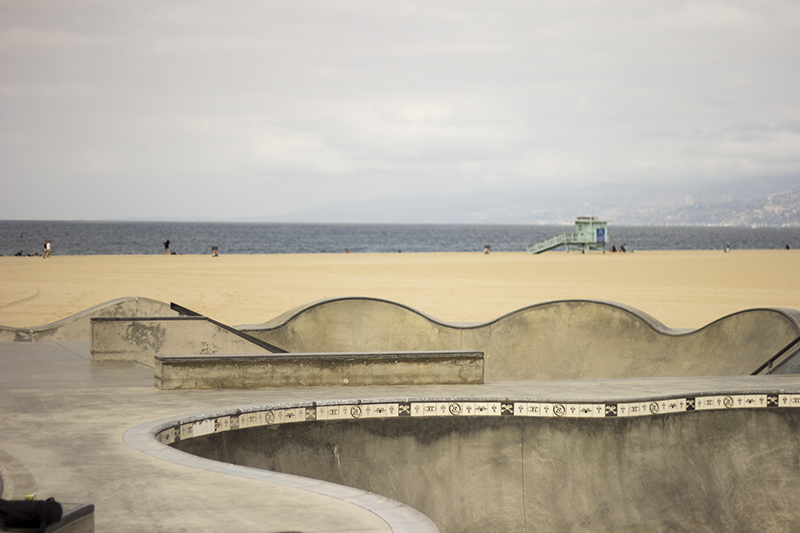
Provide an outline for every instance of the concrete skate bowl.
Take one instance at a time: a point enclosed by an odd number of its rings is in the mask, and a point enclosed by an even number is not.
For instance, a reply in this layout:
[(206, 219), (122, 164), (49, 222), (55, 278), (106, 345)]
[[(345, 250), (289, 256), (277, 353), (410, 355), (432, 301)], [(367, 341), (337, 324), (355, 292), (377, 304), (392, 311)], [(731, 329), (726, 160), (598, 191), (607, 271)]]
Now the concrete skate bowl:
[(140, 297), (126, 297), (109, 301), (58, 321), (48, 324), (29, 328), (19, 327), (0, 326), (0, 342), (53, 342), (88, 341), (91, 337), (91, 317), (140, 317), (157, 316), (161, 317), (178, 316), (178, 313), (170, 309), (170, 305), (161, 301)]
[[(584, 300), (554, 301), (526, 307), (485, 323), (473, 324), (447, 323), (395, 302), (369, 298), (338, 298), (319, 301), (292, 310), (264, 324), (240, 326), (241, 330), (252, 336), (294, 352), (361, 352), (365, 351), (474, 350), (484, 352), (486, 381), (565, 379), (748, 375), (800, 336), (800, 311), (788, 309), (751, 309), (723, 317), (700, 329), (691, 331), (671, 329), (645, 313), (627, 306), (611, 302)], [(800, 348), (797, 343), (773, 371), (791, 373), (800, 371), (797, 361), (785, 365)]]
[(800, 501), (800, 394), (782, 394), (778, 391), (758, 394), (662, 398), (589, 404), (469, 398), (431, 401), (399, 400), (261, 407), (214, 413), (168, 422), (151, 429), (151, 435), (176, 449), (220, 463), (220, 472), (233, 473), (231, 464), (325, 481), (310, 489), (331, 494), (336, 483), (392, 498), (424, 513), (445, 533), (597, 531), (696, 532), (741, 531), (791, 531), (797, 524)]

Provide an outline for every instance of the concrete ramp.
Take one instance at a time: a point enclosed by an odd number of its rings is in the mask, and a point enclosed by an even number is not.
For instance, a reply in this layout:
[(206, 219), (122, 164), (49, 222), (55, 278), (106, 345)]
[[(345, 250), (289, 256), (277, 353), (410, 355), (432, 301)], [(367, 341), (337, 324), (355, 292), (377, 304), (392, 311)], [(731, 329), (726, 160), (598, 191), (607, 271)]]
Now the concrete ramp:
[[(560, 379), (598, 379), (624, 377), (657, 377), (749, 375), (800, 335), (800, 311), (785, 309), (751, 309), (724, 317), (700, 329), (688, 332), (669, 328), (645, 313), (627, 306), (611, 302), (584, 300), (555, 301), (529, 306), (489, 322), (478, 324), (447, 323), (395, 302), (369, 298), (338, 298), (319, 301), (299, 307), (264, 324), (240, 326), (242, 331), (292, 352), (337, 352), (383, 350), (475, 350), (485, 353), (485, 381)], [(783, 365), (785, 371), (795, 366)]]
[(58, 321), (45, 325), (27, 328), (0, 326), (0, 342), (55, 342), (88, 341), (91, 337), (91, 317), (148, 317), (157, 316), (162, 317), (177, 316), (177, 313), (171, 310), (169, 304), (148, 298), (138, 297), (126, 297), (109, 301)]

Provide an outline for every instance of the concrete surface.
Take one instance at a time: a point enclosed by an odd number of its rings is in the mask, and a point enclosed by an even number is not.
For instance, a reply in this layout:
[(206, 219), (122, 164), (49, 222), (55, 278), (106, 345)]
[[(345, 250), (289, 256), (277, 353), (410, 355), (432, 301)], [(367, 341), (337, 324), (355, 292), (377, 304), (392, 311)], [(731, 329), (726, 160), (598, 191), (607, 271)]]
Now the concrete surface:
[[(412, 521), (419, 518), (391, 501), (365, 493), (361, 490), (188, 456), (149, 437), (156, 428), (175, 420), (196, 420), (202, 413), (283, 406), (311, 402), (334, 405), (401, 397), (422, 402), (455, 398), (522, 398), (530, 401), (571, 402), (635, 401), (657, 397), (731, 393), (746, 394), (768, 391), (800, 394), (800, 376), (757, 376), (493, 382), (482, 385), (375, 387), (352, 388), (328, 387), (241, 390), (161, 391), (153, 387), (153, 369), (132, 361), (90, 362), (89, 343), (0, 343), (0, 450), (28, 468), (40, 497), (94, 503), (96, 530), (125, 532), (154, 531), (378, 532), (422, 530)], [(740, 475), (726, 494), (741, 503), (740, 488), (774, 457), (787, 465), (785, 472), (795, 473), (798, 455), (787, 456), (784, 438), (778, 424), (761, 425), (757, 409), (734, 421), (744, 425), (746, 439), (733, 440), (758, 454), (742, 453), (724, 443), (736, 433), (707, 431), (705, 422), (693, 430), (705, 413), (660, 416), (635, 424), (637, 432), (664, 434), (676, 447), (669, 457), (677, 467), (689, 469), (683, 482), (677, 474), (667, 486), (696, 495), (694, 483), (706, 480), (702, 470), (693, 471), (691, 439), (681, 445), (681, 435), (700, 438), (698, 445), (706, 449), (719, 445), (720, 454), (740, 467), (719, 481)], [(552, 523), (567, 508), (583, 516), (590, 508), (573, 482), (554, 486), (540, 483), (542, 504), (531, 501), (526, 508), (551, 510), (526, 522), (528, 532)], [(598, 452), (608, 446), (574, 442), (563, 433), (560, 460), (567, 469), (589, 468), (582, 457), (594, 463), (607, 461), (609, 471), (626, 472), (619, 463), (625, 456)], [(775, 483), (787, 489), (785, 496), (770, 503), (768, 511), (800, 520), (794, 478), (782, 477), (780, 467), (769, 467)], [(526, 421), (516, 437), (538, 439), (542, 428)], [(664, 495), (632, 490), (627, 496), (644, 500), (675, 495), (671, 490)], [(779, 524), (766, 521), (757, 531), (781, 531)], [(700, 521), (708, 519), (700, 507), (685, 510)], [(658, 438), (650, 438), (640, 447), (644, 456), (649, 455), (645, 446), (656, 446)], [(670, 471), (654, 459), (654, 473)], [(614, 516), (609, 509), (597, 507), (597, 514)], [(541, 455), (542, 462), (556, 461), (557, 456)], [(530, 464), (538, 462), (535, 454), (523, 459)], [(690, 505), (693, 500), (687, 497), (679, 505)], [(573, 530), (598, 530), (588, 525)], [(600, 439), (613, 437), (601, 430)], [(578, 427), (569, 431), (580, 433), (586, 429)], [(797, 440), (797, 431), (787, 437)], [(707, 459), (711, 452), (699, 451)], [(135, 449), (126, 440), (138, 443)]]
[(240, 326), (242, 331), (292, 352), (337, 352), (383, 350), (477, 350), (485, 353), (485, 377), (487, 381), (741, 375), (749, 375), (772, 356), (800, 335), (800, 311), (788, 309), (752, 309), (724, 317), (698, 330), (686, 332), (671, 329), (641, 311), (617, 303), (581, 300), (548, 302), (524, 308), (483, 324), (457, 324), (445, 323), (398, 303), (368, 298), (337, 298), (315, 302), (288, 312), (264, 324)]

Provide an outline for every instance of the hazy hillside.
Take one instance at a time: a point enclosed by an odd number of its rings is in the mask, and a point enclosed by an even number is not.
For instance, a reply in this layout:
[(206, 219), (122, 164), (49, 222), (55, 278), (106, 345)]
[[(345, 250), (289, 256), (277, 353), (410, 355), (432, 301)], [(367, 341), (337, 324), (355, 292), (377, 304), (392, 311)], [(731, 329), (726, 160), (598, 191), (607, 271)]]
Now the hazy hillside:
[(584, 187), (523, 189), (480, 193), (440, 195), (412, 195), (383, 198), (368, 202), (334, 205), (299, 211), (278, 220), (289, 222), (417, 223), (545, 224), (569, 224), (574, 217), (591, 213), (620, 225), (709, 225), (732, 226), (800, 226), (800, 175), (752, 178), (719, 185), (701, 184), (629, 184), (619, 183), (597, 184)]
[(602, 210), (601, 215), (613, 219), (617, 224), (634, 225), (709, 225), (732, 226), (800, 226), (800, 176), (757, 178), (738, 181), (724, 186), (717, 186), (692, 193), (655, 195), (634, 204)]

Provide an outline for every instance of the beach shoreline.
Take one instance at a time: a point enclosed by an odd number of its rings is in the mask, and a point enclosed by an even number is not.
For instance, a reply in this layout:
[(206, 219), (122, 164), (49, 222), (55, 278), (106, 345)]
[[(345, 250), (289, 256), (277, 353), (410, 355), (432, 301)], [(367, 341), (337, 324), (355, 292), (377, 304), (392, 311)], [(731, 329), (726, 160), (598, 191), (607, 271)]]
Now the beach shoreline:
[(480, 322), (493, 320), (523, 307), (556, 300), (583, 299), (611, 301), (637, 308), (669, 327), (695, 329), (733, 313), (747, 309), (769, 307), (800, 309), (800, 250), (706, 250), (694, 251), (638, 251), (634, 253), (576, 253), (550, 252), (536, 256), (521, 252), (367, 253), (212, 255), (132, 255), (25, 257), (0, 257), (0, 326), (33, 327), (51, 323), (116, 298), (133, 296), (177, 303), (229, 325), (262, 323), (301, 305), (327, 298), (362, 296), (394, 301), (445, 322)]

